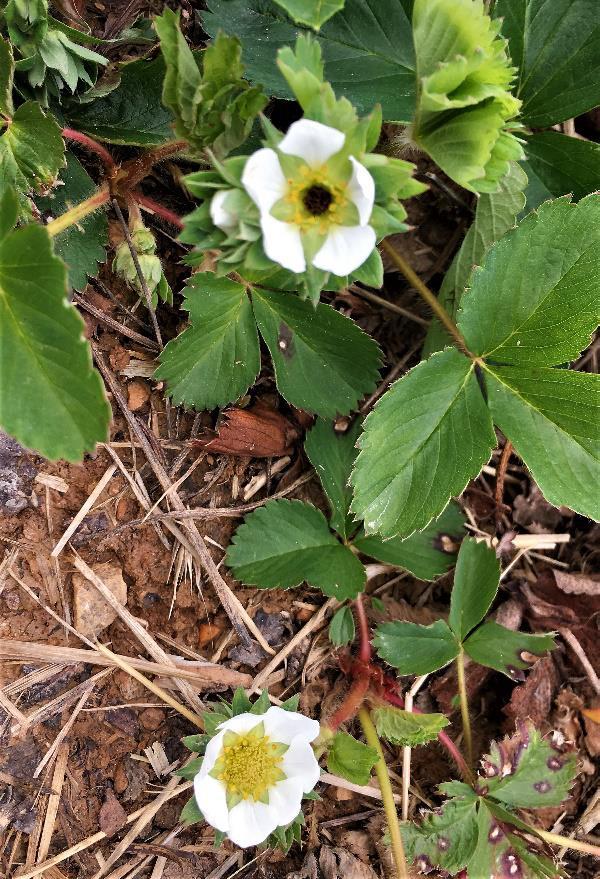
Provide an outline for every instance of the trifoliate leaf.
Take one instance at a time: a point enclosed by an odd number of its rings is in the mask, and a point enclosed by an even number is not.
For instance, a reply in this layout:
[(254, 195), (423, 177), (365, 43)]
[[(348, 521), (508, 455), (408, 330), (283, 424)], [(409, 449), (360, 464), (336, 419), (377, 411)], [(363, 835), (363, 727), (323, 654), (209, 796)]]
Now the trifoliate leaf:
[(496, 441), (488, 409), (481, 393), (472, 363), (456, 350), (446, 350), (421, 363), (388, 390), (365, 421), (364, 432), (359, 440), (360, 451), (352, 476), (354, 498), (351, 510), (363, 520), (366, 533), (377, 531), (385, 537), (408, 536), (414, 531), (423, 528), (444, 510), (451, 496), (458, 496), (486, 462)]
[(576, 773), (576, 758), (574, 754), (562, 755), (551, 746), (531, 724), (500, 744), (494, 743), (488, 756), (482, 760), (488, 789), (486, 796), (513, 808), (541, 808), (560, 805), (567, 797)]
[[(461, 299), (474, 267), (480, 265), (489, 247), (515, 225), (517, 218), (525, 206), (524, 190), (528, 183), (528, 177), (518, 163), (511, 162), (509, 171), (501, 180), (497, 191), (493, 193), (483, 193), (478, 197), (474, 221), (468, 231), (443, 280), (438, 299), (455, 320)], [(434, 318), (431, 323), (423, 350), (423, 357), (452, 344), (451, 338), (438, 320)]]
[(427, 714), (419, 714), (393, 707), (380, 707), (372, 709), (372, 717), (379, 736), (396, 745), (413, 747), (436, 739), (440, 731), (449, 724), (449, 719), (442, 714), (435, 713)]
[(474, 877), (503, 876), (515, 876), (521, 879), (555, 879), (562, 874), (549, 859), (538, 853), (519, 836), (514, 833), (510, 824), (501, 823), (494, 819), (491, 801), (480, 801), (477, 816), (477, 846), (468, 862), (468, 874)]
[(600, 195), (592, 195), (575, 204), (564, 198), (545, 203), (501, 239), (488, 253), (481, 268), (472, 274), (470, 291), (463, 297), (458, 324), (471, 350), (478, 355), (491, 358), (497, 363), (524, 366), (551, 366), (575, 358), (587, 346), (600, 318), (598, 287), (600, 283)]
[(535, 656), (541, 656), (555, 647), (554, 636), (550, 634), (534, 635), (508, 629), (494, 622), (487, 622), (482, 625), (464, 641), (464, 651), (477, 663), (498, 670), (514, 680), (524, 680), (523, 670), (529, 669)]
[(233, 537), (226, 558), (227, 564), (240, 581), (263, 588), (288, 588), (298, 586), (304, 581), (340, 601), (355, 597), (365, 586), (365, 569), (349, 548), (341, 544), (332, 534), (322, 513), (311, 505), (300, 501), (277, 500), (271, 501), (248, 515)]
[[(452, 874), (456, 874), (469, 863), (477, 844), (478, 834), (476, 802), (453, 800), (444, 804), (441, 810), (430, 814), (418, 825), (406, 822), (400, 826), (408, 860), (416, 863), (417, 867), (428, 872), (433, 866), (438, 866)], [(472, 873), (474, 879), (492, 874)]]
[(337, 732), (332, 741), (327, 756), (327, 765), (330, 772), (358, 785), (366, 785), (370, 781), (372, 769), (380, 758), (377, 751), (360, 742), (345, 732)]
[(446, 572), (456, 561), (456, 547), (464, 535), (464, 517), (458, 505), (452, 501), (441, 515), (423, 529), (404, 539), (397, 537), (383, 540), (378, 534), (366, 536), (362, 530), (352, 542), (353, 546), (362, 553), (384, 563), (391, 564), (404, 569), (423, 580), (432, 580)]
[(484, 543), (479, 543), (471, 538), (463, 540), (458, 556), (454, 578), (448, 623), (459, 641), (463, 641), (472, 629), (481, 622), (487, 613), (497, 593), (499, 585), (500, 565), (496, 553)]
[(219, 278), (211, 273), (196, 273), (191, 276), (183, 293), (185, 298), (182, 307), (190, 312), (191, 325), (175, 339), (168, 343), (161, 353), (156, 378), (167, 380), (167, 389), (175, 404), (202, 410), (224, 405), (241, 397), (253, 383), (260, 369), (260, 354), (257, 330), (248, 296), (243, 285), (225, 278)]
[[(414, 56), (410, 23), (402, 0), (346, 0), (344, 8), (324, 24), (318, 35), (325, 62), (325, 76), (337, 94), (347, 96), (361, 112), (370, 112), (376, 103), (382, 104), (384, 119), (408, 122), (413, 117), (415, 103)], [(210, 11), (203, 16), (205, 28), (214, 37), (220, 29), (234, 34), (243, 42), (245, 65), (250, 79), (263, 85), (269, 94), (287, 98), (292, 96), (275, 64), (278, 48), (294, 42), (300, 30), (275, 3), (268, 0), (209, 0)], [(297, 3), (306, 9), (307, 2)]]
[(357, 454), (356, 441), (361, 429), (361, 420), (357, 419), (345, 433), (336, 432), (331, 422), (319, 418), (307, 435), (304, 447), (306, 453), (318, 476), (331, 508), (330, 526), (345, 539), (355, 530), (349, 511), (352, 494), (349, 479), (353, 464)]
[(332, 618), (328, 632), (330, 641), (337, 647), (345, 646), (353, 641), (355, 637), (355, 627), (354, 618), (350, 607), (344, 606), (337, 611)]
[(212, 147), (215, 154), (222, 157), (246, 140), (256, 116), (265, 106), (267, 99), (258, 88), (251, 88), (243, 78), (243, 67), (241, 63), (241, 45), (237, 38), (218, 33), (214, 43), (203, 52), (202, 73), (179, 27), (179, 15), (166, 8), (163, 14), (155, 19), (155, 27), (161, 42), (161, 48), (166, 64), (166, 72), (163, 91), (163, 102), (175, 115), (175, 131), (177, 136), (188, 141), (192, 149), (200, 153), (207, 146)]
[(411, 134), (417, 145), (427, 152), (448, 175), (462, 186), (477, 192), (494, 192), (509, 169), (509, 161), (522, 158), (522, 149), (518, 140), (507, 129), (508, 123), (517, 114), (520, 103), (509, 91), (514, 74), (506, 50), (505, 41), (498, 37), (499, 23), (493, 21), (485, 14), (483, 3), (470, 0), (415, 0), (413, 11), (413, 31), (417, 63), (418, 87), (418, 104)]
[[(67, 266), (69, 285), (78, 291), (82, 291), (88, 282), (88, 277), (95, 277), (98, 271), (98, 263), (104, 262), (106, 257), (105, 246), (108, 239), (108, 222), (106, 214), (103, 210), (99, 210), (61, 232), (54, 240), (55, 253), (63, 259)], [(48, 211), (55, 217), (64, 212), (74, 205), (90, 196), (97, 188), (91, 178), (76, 157), (72, 153), (66, 152), (66, 168), (61, 171), (59, 177), (61, 185), (55, 187), (47, 197), (36, 199), (36, 206), (43, 212)]]
[(420, 675), (436, 671), (453, 661), (459, 653), (459, 644), (445, 621), (438, 620), (432, 624), (427, 626), (406, 622), (395, 621), (381, 624), (377, 627), (373, 642), (380, 657), (397, 669), (401, 675), (415, 674)]
[(535, 209), (546, 200), (572, 193), (576, 201), (598, 189), (600, 178), (600, 148), (598, 144), (551, 130), (534, 133), (526, 138), (526, 158), (522, 166), (529, 180), (526, 191), (528, 211)]
[(0, 115), (10, 118), (14, 113), (12, 95), (14, 72), (14, 64), (12, 48), (10, 42), (0, 37)]
[(187, 802), (182, 811), (179, 818), (180, 823), (186, 826), (192, 825), (196, 823), (204, 821), (204, 816), (198, 807), (194, 795)]
[(524, 123), (533, 128), (549, 127), (598, 106), (600, 102), (600, 25), (597, 0), (496, 0), (494, 14), (502, 23), (502, 31), (509, 41), (512, 60), (518, 69), (516, 93), (523, 102), (521, 113)]
[[(593, 519), (600, 519), (600, 466), (596, 428), (600, 415), (600, 378), (596, 375), (561, 369), (486, 366), (486, 384), (493, 420), (509, 439), (531, 472), (546, 499), (556, 506), (564, 505)], [(565, 325), (577, 324), (578, 316), (568, 305), (564, 319)]]
[(253, 303), (257, 324), (272, 356), (278, 390), (287, 401), (298, 407), (330, 419), (350, 412), (362, 397), (373, 390), (377, 381), (381, 353), (375, 342), (358, 328), (356, 324), (328, 305), (320, 303), (316, 307), (292, 294), (255, 289), (253, 293)]
[(66, 298), (67, 273), (63, 262), (53, 254), (51, 239), (46, 229), (39, 225), (30, 225), (12, 231), (18, 212), (17, 198), (11, 190), (6, 189), (0, 205), (0, 388), (0, 426), (23, 445), (38, 451), (47, 458), (78, 461), (99, 442), (106, 440), (110, 411), (99, 375), (93, 370), (89, 346), (85, 340), (83, 320)]
[(345, 0), (275, 0), (275, 3), (283, 9), (296, 23), (306, 25), (318, 31), (324, 23), (343, 8)]
[(25, 219), (31, 216), (31, 205), (28, 196), (33, 193), (39, 193), (54, 182), (59, 170), (63, 166), (65, 149), (60, 127), (52, 117), (44, 113), (37, 102), (27, 101), (19, 106), (0, 138), (0, 187), (3, 191), (12, 186), (19, 194), (20, 216)]
[(165, 68), (163, 57), (159, 56), (152, 61), (142, 60), (127, 63), (122, 67), (121, 81), (118, 87), (105, 96), (87, 104), (75, 105), (68, 116), (74, 127), (98, 140), (116, 144), (152, 147), (172, 138), (172, 114), (162, 103), (162, 91)]

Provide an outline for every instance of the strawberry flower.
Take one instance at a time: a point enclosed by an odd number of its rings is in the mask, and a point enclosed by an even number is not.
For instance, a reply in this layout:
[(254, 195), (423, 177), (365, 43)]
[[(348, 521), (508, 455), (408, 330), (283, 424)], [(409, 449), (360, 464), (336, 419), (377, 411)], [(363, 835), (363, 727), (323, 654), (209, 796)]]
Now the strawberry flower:
[(319, 766), (310, 743), (319, 736), (319, 723), (298, 713), (273, 706), (263, 715), (242, 713), (220, 724), (217, 733), (207, 745), (201, 768), (194, 780), (194, 793), (197, 804), (207, 822), (228, 836), (231, 841), (243, 848), (260, 844), (277, 828), (293, 822), (300, 812), (303, 795), (312, 791), (319, 778)]

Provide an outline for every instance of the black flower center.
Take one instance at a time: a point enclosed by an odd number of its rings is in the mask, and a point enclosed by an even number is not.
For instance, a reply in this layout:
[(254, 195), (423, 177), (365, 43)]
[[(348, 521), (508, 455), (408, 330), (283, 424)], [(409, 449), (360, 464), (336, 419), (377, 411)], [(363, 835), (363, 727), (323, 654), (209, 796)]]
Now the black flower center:
[(317, 184), (314, 184), (305, 190), (303, 194), (303, 203), (307, 211), (314, 216), (319, 216), (327, 212), (333, 200), (331, 192), (326, 188)]

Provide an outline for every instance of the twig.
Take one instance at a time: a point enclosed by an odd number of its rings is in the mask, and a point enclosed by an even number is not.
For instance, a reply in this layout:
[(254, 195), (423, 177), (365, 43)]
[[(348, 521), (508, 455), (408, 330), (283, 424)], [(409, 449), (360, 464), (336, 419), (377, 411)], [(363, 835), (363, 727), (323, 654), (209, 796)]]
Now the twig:
[(125, 220), (117, 199), (113, 197), (112, 202), (113, 207), (121, 225), (136, 271), (151, 319), (155, 334), (160, 350), (164, 347), (160, 330), (152, 303), (151, 295), (145, 278), (142, 272), (137, 252), (134, 245), (128, 226)]
[(359, 410), (362, 416), (367, 413), (388, 388), (399, 376), (403, 371), (407, 363), (412, 357), (422, 346), (422, 339), (419, 339), (399, 361), (394, 366), (385, 377), (373, 393), (361, 406)]
[(354, 293), (359, 296), (385, 308), (426, 328), (429, 326), (429, 321), (392, 302), (389, 301), (367, 289), (362, 288), (353, 283), (349, 289)]
[(600, 680), (576, 636), (567, 628), (560, 628), (559, 632), (562, 637), (567, 643), (578, 658), (586, 673), (591, 684), (597, 695), (600, 695)]
[[(367, 797), (382, 800), (382, 791), (373, 785), (364, 786), (358, 785), (340, 777), (327, 772), (322, 772), (319, 781), (329, 785), (354, 792)], [(394, 802), (399, 804), (401, 800), (399, 795), (393, 794)]]
[(112, 464), (105, 472), (100, 480), (96, 485), (91, 493), (57, 543), (51, 553), (51, 558), (56, 558), (62, 551), (66, 544), (75, 532), (86, 515), (92, 508), (94, 504), (112, 478), (117, 468)]
[(495, 499), (496, 503), (496, 519), (498, 524), (502, 514), (504, 487), (506, 472), (513, 449), (511, 441), (506, 439), (496, 473)]
[[(98, 680), (96, 677), (85, 690), (74, 708), (68, 721), (63, 727), (47, 752), (35, 769), (32, 776), (34, 779), (38, 778), (44, 768), (56, 754), (58, 750), (69, 733), (76, 720), (79, 713), (88, 699)], [(101, 675), (105, 676), (111, 672), (107, 670)]]
[[(403, 751), (402, 776), (402, 821), (408, 821), (411, 766), (411, 758), (412, 750), (410, 746), (404, 746)], [(413, 700), (418, 691), (427, 679), (428, 675), (422, 675), (415, 680), (407, 694), (405, 700), (405, 710), (409, 712), (413, 712)]]
[(84, 299), (77, 293), (73, 291), (73, 299), (84, 309), (110, 327), (118, 333), (143, 346), (152, 351), (158, 352), (160, 350), (158, 344), (152, 340), (123, 325)]
[(44, 861), (47, 855), (54, 830), (55, 823), (59, 805), (66, 772), (68, 758), (70, 749), (68, 744), (63, 743), (58, 750), (51, 785), (51, 792), (49, 797), (43, 826), (37, 852), (37, 862)]

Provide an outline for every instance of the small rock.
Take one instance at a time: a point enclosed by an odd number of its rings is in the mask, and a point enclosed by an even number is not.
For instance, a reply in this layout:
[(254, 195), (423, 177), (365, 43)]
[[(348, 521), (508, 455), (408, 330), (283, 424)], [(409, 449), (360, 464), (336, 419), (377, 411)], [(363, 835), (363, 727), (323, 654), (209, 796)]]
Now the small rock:
[[(104, 599), (93, 585), (79, 573), (74, 573), (72, 579), (74, 598), (74, 609), (75, 627), (83, 634), (90, 638), (95, 637), (112, 623), (117, 616), (116, 612)], [(95, 566), (94, 571), (121, 604), (125, 605), (127, 601), (127, 586), (123, 578), (121, 568), (117, 565), (111, 562)]]
[(134, 412), (139, 410), (150, 398), (150, 391), (146, 384), (138, 380), (134, 380), (128, 384), (128, 408)]
[(30, 454), (15, 441), (4, 433), (0, 432), (0, 513), (11, 515), (19, 512), (30, 504), (34, 480), (38, 470), (34, 465)]
[(140, 714), (139, 719), (142, 726), (145, 730), (152, 731), (158, 729), (164, 721), (164, 712), (156, 708), (147, 708)]
[(109, 787), (106, 791), (104, 803), (102, 804), (99, 815), (99, 827), (105, 833), (107, 837), (111, 837), (121, 829), (125, 825), (127, 817), (127, 813), (116, 797), (112, 790)]

